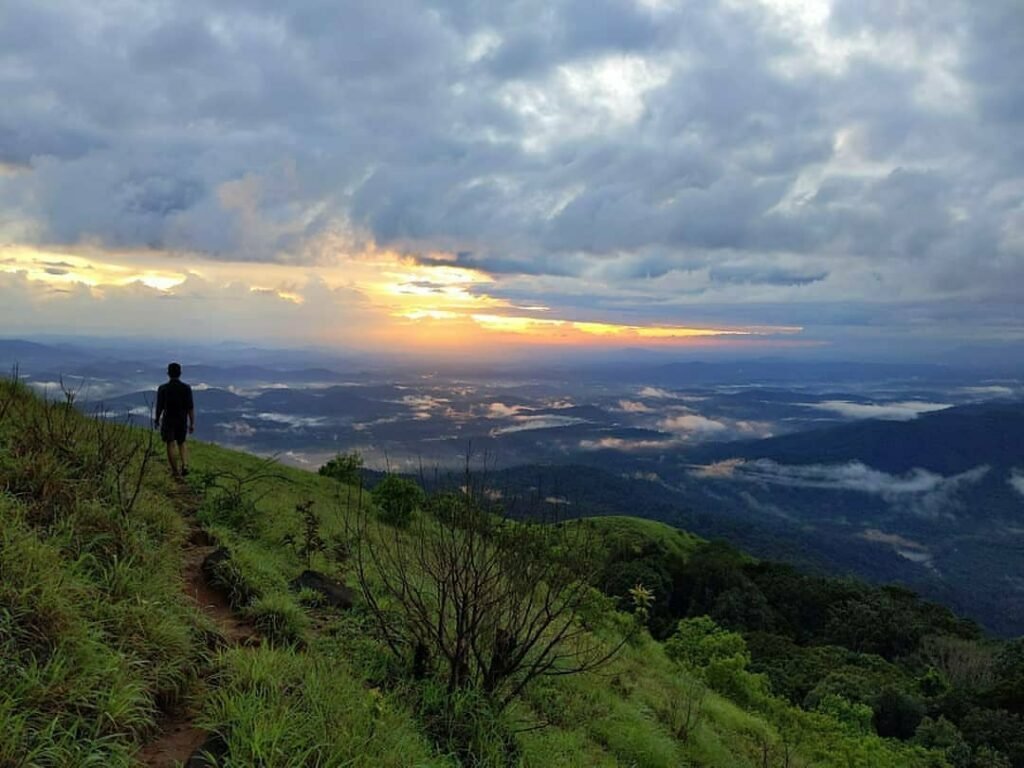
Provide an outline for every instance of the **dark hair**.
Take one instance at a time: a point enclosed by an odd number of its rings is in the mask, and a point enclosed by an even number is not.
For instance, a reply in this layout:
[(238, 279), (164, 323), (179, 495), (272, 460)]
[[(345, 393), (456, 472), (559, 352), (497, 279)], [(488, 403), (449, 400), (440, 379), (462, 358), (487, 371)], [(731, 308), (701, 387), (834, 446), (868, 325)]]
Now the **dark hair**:
[(175, 379), (180, 378), (182, 371), (181, 366), (178, 362), (173, 362), (168, 365), (167, 369), (167, 373), (170, 378)]

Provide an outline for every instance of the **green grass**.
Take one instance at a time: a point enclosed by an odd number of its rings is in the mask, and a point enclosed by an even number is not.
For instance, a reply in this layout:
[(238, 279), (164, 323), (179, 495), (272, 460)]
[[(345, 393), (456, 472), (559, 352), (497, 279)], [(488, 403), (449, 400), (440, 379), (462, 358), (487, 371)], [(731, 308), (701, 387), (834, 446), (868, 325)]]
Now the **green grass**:
[[(48, 408), (22, 388), (0, 382), (0, 404), (14, 398), (0, 422), (0, 512), (0, 728), (0, 766), (131, 766), (139, 747), (152, 736), (162, 710), (190, 699), (205, 727), (222, 735), (228, 746), (227, 766), (441, 766), (445, 765), (602, 766), (737, 768), (761, 765), (759, 749), (787, 743), (796, 755), (792, 766), (942, 766), (942, 758), (891, 741), (850, 733), (825, 716), (798, 711), (774, 698), (748, 710), (711, 691), (704, 692), (699, 716), (684, 736), (679, 732), (681, 706), (703, 688), (700, 681), (667, 658), (661, 644), (642, 634), (605, 667), (581, 675), (542, 679), (500, 715), (488, 711), (471, 693), (445, 706), (433, 681), (412, 681), (376, 638), (363, 605), (343, 614), (317, 605), (310, 595), (292, 592), (288, 583), (309, 565), (352, 584), (351, 564), (318, 550), (308, 564), (293, 545), (304, 529), (297, 506), (312, 500), (326, 548), (344, 553), (359, 504), (373, 505), (368, 495), (334, 480), (208, 444), (192, 444), (193, 490), (204, 492), (197, 518), (228, 555), (214, 575), (237, 610), (251, 619), (264, 637), (263, 645), (209, 653), (211, 624), (183, 597), (180, 578), (185, 527), (166, 470), (158, 460), (146, 469), (138, 503), (126, 514), (108, 473), (97, 470), (95, 442), (78, 413), (60, 416), (83, 433), (74, 439), (28, 440), (24, 428)], [(617, 517), (593, 520), (604, 536), (642, 546), (652, 538), (684, 560), (701, 540), (657, 523)], [(262, 476), (233, 500), (207, 482), (214, 475)], [(389, 529), (381, 546), (404, 546), (409, 533)], [(124, 429), (121, 439), (143, 440), (147, 433)]]
[(224, 655), (220, 684), (207, 701), (202, 722), (208, 729), (224, 734), (230, 754), (224, 768), (286, 768), (360, 766), (444, 766), (448, 762), (434, 755), (402, 706), (377, 690), (368, 689), (349, 673), (341, 660), (265, 646), (255, 650), (231, 650)]
[(88, 430), (71, 431), (85, 420), (76, 414), (60, 414), (60, 406), (52, 406), (50, 415), (68, 422), (67, 441), (41, 442), (29, 422), (44, 416), (46, 407), (22, 388), (0, 382), (0, 401), (12, 402), (0, 427), (0, 508), (0, 700), (0, 766), (131, 765), (135, 748), (152, 733), (159, 710), (182, 699), (208, 661), (204, 634), (209, 628), (181, 592), (179, 555), (184, 525), (167, 500), (167, 481), (156, 467), (150, 467), (138, 502), (127, 516), (111, 503), (110, 481), (83, 462), (77, 468), (73, 459), (87, 456), (96, 447)]

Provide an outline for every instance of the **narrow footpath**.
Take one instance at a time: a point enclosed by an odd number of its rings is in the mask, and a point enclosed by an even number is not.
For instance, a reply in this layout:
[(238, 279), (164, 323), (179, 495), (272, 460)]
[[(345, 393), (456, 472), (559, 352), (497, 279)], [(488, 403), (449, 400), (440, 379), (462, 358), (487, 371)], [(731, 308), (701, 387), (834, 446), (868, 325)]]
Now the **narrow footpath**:
[[(184, 486), (174, 497), (180, 512), (191, 528), (183, 552), (183, 587), (187, 595), (212, 622), (227, 647), (253, 644), (259, 640), (256, 631), (232, 609), (226, 597), (208, 584), (203, 573), (202, 565), (206, 557), (216, 549), (194, 519), (198, 498)], [(182, 764), (188, 768), (201, 768), (210, 764), (206, 760), (190, 759), (211, 735), (194, 724), (194, 714), (185, 703), (181, 711), (165, 714), (159, 723), (159, 735), (139, 751), (137, 758), (146, 768), (173, 768)]]

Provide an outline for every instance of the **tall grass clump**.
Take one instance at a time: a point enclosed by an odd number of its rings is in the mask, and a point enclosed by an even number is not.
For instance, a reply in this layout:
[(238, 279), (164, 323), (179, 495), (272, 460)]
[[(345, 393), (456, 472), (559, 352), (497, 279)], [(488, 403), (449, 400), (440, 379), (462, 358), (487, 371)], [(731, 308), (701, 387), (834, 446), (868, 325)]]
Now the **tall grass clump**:
[(330, 660), (290, 649), (265, 646), (254, 650), (235, 650), (227, 652), (216, 692), (209, 698), (201, 722), (207, 728), (223, 735), (229, 754), (222, 768), (304, 768), (308, 766), (364, 766), (376, 768), (452, 765), (446, 759), (434, 756), (429, 745), (412, 725), (405, 711), (386, 695), (375, 689), (366, 689), (347, 669), (342, 660)]

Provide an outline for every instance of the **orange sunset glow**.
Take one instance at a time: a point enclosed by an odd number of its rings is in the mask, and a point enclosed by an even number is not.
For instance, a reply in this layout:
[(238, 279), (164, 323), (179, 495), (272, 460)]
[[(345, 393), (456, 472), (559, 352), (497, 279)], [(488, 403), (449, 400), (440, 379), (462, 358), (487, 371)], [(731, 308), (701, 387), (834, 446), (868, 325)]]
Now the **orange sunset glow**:
[[(276, 264), (210, 261), (160, 253), (122, 254), (99, 251), (72, 252), (18, 247), (0, 248), (0, 272), (23, 277), (32, 285), (49, 290), (44, 295), (46, 301), (60, 301), (61, 294), (74, 287), (88, 290), (97, 300), (126, 288), (144, 288), (159, 298), (185, 297), (192, 282), (201, 281), (206, 294), (231, 288), (233, 302), (240, 303), (247, 292), (255, 299), (275, 301), (277, 311), (300, 310), (311, 301), (309, 294), (314, 283), (321, 283), (330, 291), (345, 291), (347, 299), (336, 298), (338, 315), (350, 308), (351, 296), (359, 297), (364, 311), (373, 318), (373, 328), (363, 328), (366, 336), (419, 348), (456, 348), (499, 342), (551, 345), (709, 345), (728, 338), (753, 340), (770, 336), (793, 336), (802, 332), (799, 326), (714, 327), (697, 325), (637, 324), (559, 317), (547, 307), (534, 304), (522, 306), (489, 292), (496, 280), (481, 271), (452, 265), (421, 264), (406, 255), (380, 250), (340, 255), (331, 263), (315, 268)], [(344, 341), (330, 325), (320, 330), (324, 341)], [(321, 308), (330, 318), (331, 306)]]

